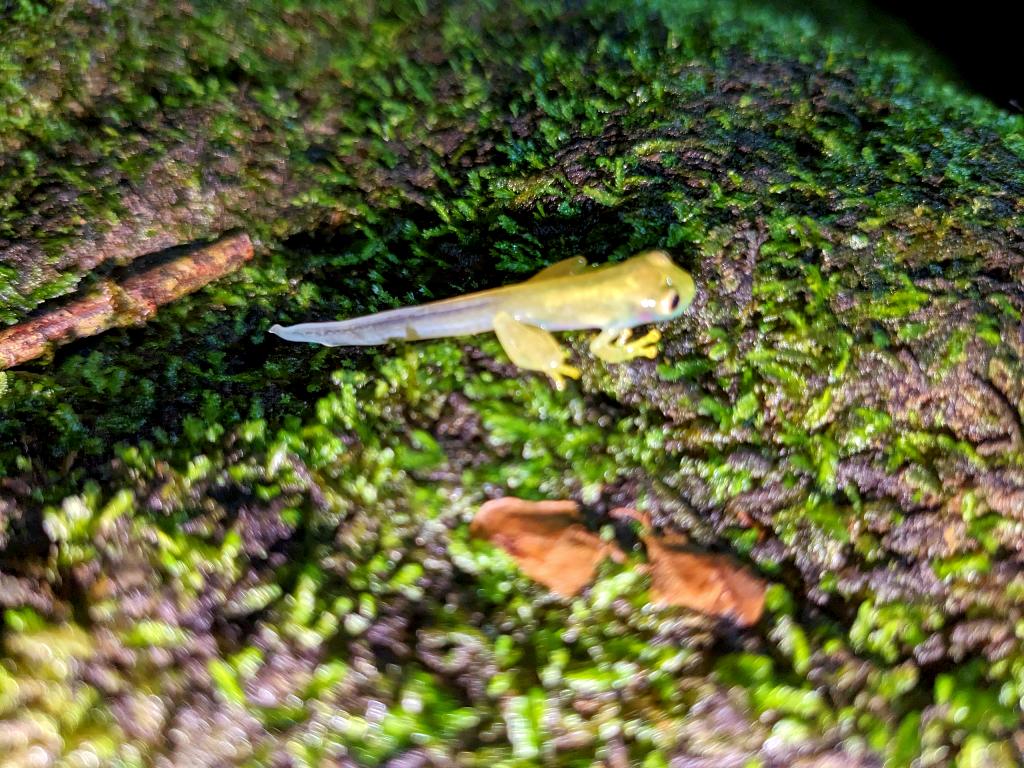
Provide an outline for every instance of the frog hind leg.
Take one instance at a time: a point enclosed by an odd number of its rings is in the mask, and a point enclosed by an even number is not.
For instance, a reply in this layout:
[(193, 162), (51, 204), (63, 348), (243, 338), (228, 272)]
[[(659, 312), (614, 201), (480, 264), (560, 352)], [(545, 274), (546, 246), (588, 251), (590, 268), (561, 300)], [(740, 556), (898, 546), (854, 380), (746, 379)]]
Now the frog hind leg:
[(653, 329), (640, 338), (630, 341), (632, 330), (604, 329), (590, 342), (590, 352), (607, 363), (621, 363), (639, 357), (655, 358), (658, 353), (658, 343), (661, 338), (661, 334), (657, 329)]
[(565, 363), (567, 353), (550, 333), (538, 327), (519, 322), (507, 312), (498, 312), (493, 321), (495, 334), (510, 360), (517, 366), (526, 370), (542, 372), (551, 378), (556, 389), (560, 390), (564, 389), (566, 377), (576, 379), (581, 375), (578, 369)]

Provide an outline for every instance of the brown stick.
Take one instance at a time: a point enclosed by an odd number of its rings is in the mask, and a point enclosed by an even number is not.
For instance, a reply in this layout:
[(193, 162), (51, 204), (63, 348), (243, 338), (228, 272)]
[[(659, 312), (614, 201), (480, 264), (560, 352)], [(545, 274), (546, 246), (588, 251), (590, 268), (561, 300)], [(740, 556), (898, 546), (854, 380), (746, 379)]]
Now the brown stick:
[(178, 299), (237, 269), (254, 255), (250, 238), (245, 233), (226, 237), (212, 244), (128, 278), (121, 284), (105, 281), (91, 294), (40, 316), (0, 332), (0, 371), (37, 358), (52, 348), (79, 338), (95, 335), (113, 327), (144, 323), (163, 305)]

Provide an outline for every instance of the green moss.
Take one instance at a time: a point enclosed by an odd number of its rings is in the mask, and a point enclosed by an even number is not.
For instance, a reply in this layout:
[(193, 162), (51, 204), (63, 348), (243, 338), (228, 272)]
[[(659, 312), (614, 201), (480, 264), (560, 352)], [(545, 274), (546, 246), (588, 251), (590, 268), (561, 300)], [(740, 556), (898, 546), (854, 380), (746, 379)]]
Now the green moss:
[(865, 600), (860, 606), (856, 620), (850, 629), (850, 639), (855, 648), (880, 655), (890, 664), (923, 642), (930, 633), (940, 629), (944, 622), (938, 611), (924, 607), (893, 604), (877, 605)]

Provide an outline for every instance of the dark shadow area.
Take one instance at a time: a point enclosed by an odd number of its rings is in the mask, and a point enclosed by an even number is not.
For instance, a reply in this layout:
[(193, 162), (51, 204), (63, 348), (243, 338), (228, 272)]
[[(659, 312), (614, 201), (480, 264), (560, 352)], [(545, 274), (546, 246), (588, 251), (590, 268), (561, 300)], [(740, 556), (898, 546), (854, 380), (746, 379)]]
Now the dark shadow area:
[(1019, 114), (1024, 110), (1024, 82), (1022, 60), (1022, 29), (1018, 21), (1019, 7), (1014, 12), (1015, 4), (989, 0), (953, 6), (953, 10), (922, 0), (874, 0), (872, 6), (900, 21), (944, 58), (967, 87), (1007, 110)]

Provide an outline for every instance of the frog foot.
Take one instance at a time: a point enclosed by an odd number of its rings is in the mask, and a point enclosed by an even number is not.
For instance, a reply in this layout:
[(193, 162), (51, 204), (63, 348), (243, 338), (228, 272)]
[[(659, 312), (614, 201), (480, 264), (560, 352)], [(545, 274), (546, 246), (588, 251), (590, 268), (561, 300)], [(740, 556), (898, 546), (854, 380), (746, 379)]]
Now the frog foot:
[(621, 331), (607, 330), (603, 331), (594, 338), (590, 345), (591, 352), (597, 357), (608, 363), (619, 363), (640, 357), (654, 359), (658, 353), (658, 343), (661, 338), (660, 332), (654, 328), (643, 336), (631, 341), (632, 332), (629, 328)]
[(576, 367), (562, 363), (551, 369), (544, 372), (551, 378), (556, 390), (561, 391), (565, 389), (565, 378), (580, 379), (581, 373)]

